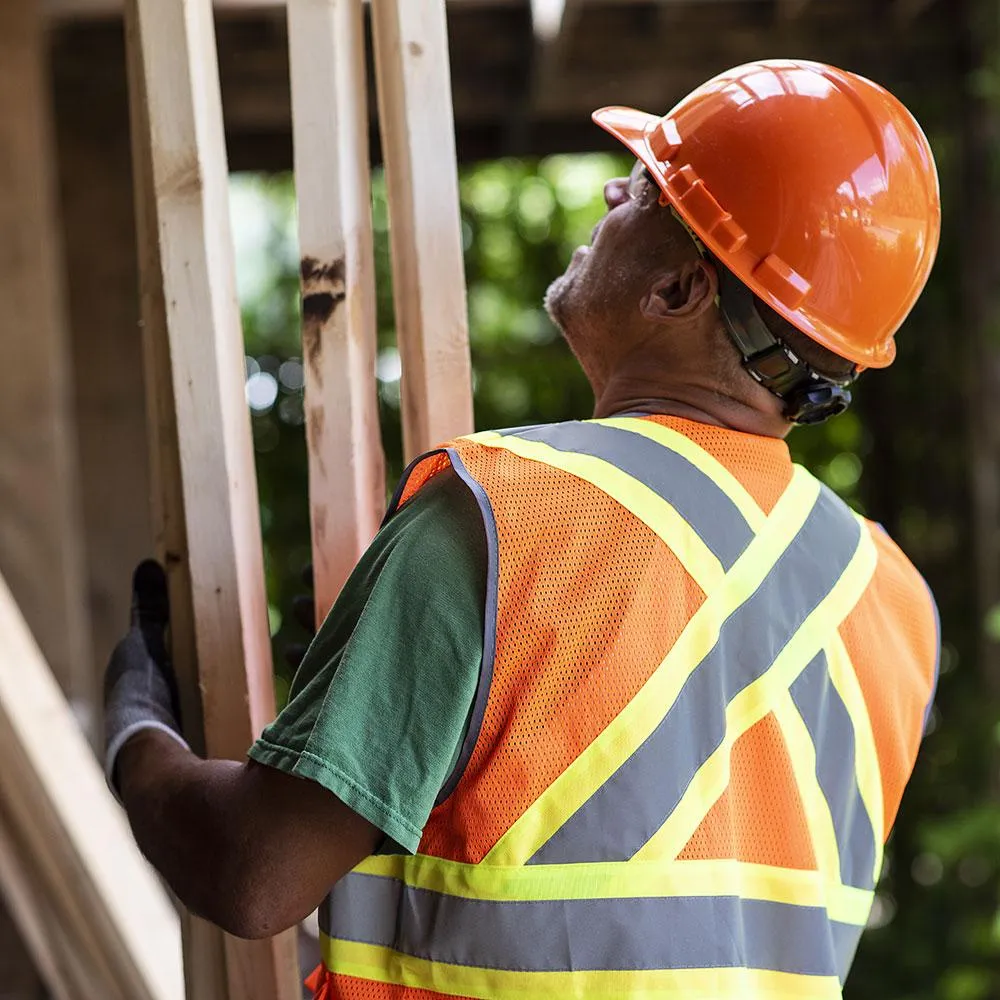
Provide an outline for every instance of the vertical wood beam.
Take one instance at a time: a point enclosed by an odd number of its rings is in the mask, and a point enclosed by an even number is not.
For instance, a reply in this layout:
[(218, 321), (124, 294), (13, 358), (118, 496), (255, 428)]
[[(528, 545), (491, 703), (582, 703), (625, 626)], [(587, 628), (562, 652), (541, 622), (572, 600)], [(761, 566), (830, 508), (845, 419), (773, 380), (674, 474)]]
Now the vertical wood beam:
[(137, 563), (151, 553), (153, 544), (149, 504), (149, 478), (132, 177), (123, 35), (118, 35), (92, 56), (107, 63), (96, 73), (88, 61), (56, 58), (54, 69), (55, 117), (65, 251), (84, 538), (95, 669), (100, 671), (128, 623), (131, 571)]
[(303, 345), (313, 559), (317, 620), (322, 620), (378, 528), (385, 501), (385, 479), (376, 394), (376, 310), (363, 9), (362, 0), (299, 0), (288, 7), (295, 171), (301, 261)]
[[(212, 10), (209, 0), (127, 0), (125, 7), (136, 180), (147, 382), (154, 481), (154, 527), (171, 583), (173, 653), (185, 707), (186, 729), (211, 757), (240, 759), (274, 712), (274, 696), (255, 471), (244, 387), (243, 347), (228, 204), (228, 178)], [(294, 930), (265, 941), (244, 942), (193, 919), (185, 933), (185, 965), (189, 1000), (291, 1000), (300, 996)], [(193, 731), (199, 692), (203, 732)]]
[[(70, 396), (70, 377), (52, 159), (51, 114), (42, 13), (36, 0), (0, 4), (0, 314), (0, 339), (6, 360), (0, 375), (0, 571), (6, 574), (32, 629), (91, 736), (95, 735), (92, 710), (99, 693), (91, 669)], [(3, 936), (3, 982), (15, 1000), (29, 1000), (43, 991), (26, 944), (33, 943), (27, 908), (20, 906), (13, 911), (23, 939), (12, 933)], [(2, 875), (17, 876), (18, 865), (1, 874), (9, 904), (16, 904), (13, 884)]]
[(379, 116), (388, 193), (396, 326), (402, 363), (402, 395), (404, 450), (407, 460), (473, 427), (467, 312), (450, 71), (444, 0), (371, 0), (378, 94)]
[(91, 667), (79, 496), (71, 400), (71, 378), (57, 217), (45, 46), (37, 0), (0, 3), (0, 314), (0, 338), (5, 354), (0, 389), (0, 566), (66, 695), (85, 713), (99, 694)]
[(561, 28), (567, 0), (531, 0), (532, 25), (536, 38), (542, 42), (550, 41), (559, 35)]

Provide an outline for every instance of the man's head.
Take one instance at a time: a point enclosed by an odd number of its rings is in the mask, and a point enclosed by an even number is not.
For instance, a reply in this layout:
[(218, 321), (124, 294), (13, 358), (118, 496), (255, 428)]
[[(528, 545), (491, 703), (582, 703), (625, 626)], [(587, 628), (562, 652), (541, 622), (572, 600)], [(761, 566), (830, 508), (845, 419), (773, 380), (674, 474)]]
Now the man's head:
[[(615, 178), (605, 185), (604, 196), (608, 211), (593, 231), (591, 245), (578, 248), (565, 272), (550, 285), (544, 305), (576, 355), (599, 397), (613, 378), (635, 386), (633, 398), (653, 397), (659, 385), (675, 390), (677, 380), (692, 380), (714, 396), (776, 411), (775, 403), (744, 370), (740, 354), (727, 331), (719, 303), (720, 277), (726, 273), (722, 265), (707, 254), (676, 214), (662, 204), (658, 187), (640, 172), (636, 178)], [(753, 303), (770, 332), (820, 374), (846, 380), (853, 375), (854, 365), (808, 338), (756, 296)]]
[(685, 371), (756, 406), (766, 401), (753, 389), (768, 389), (785, 415), (805, 423), (837, 411), (849, 398), (842, 388), (861, 368), (887, 366), (895, 355), (894, 336), (926, 282), (938, 244), (940, 217), (937, 177), (929, 145), (910, 113), (886, 91), (861, 77), (813, 62), (775, 60), (736, 68), (707, 82), (662, 119), (629, 109), (607, 108), (595, 113), (595, 120), (638, 156), (640, 184), (610, 181), (605, 193), (609, 209), (589, 248), (581, 248), (546, 298), (550, 313), (565, 333), (599, 394), (626, 359), (633, 372), (646, 364), (650, 373)]
[(649, 180), (630, 186), (627, 177), (608, 181), (604, 194), (608, 211), (593, 231), (591, 244), (577, 249), (565, 273), (553, 282), (546, 296), (546, 308), (574, 351), (597, 392), (626, 359), (637, 352), (673, 356), (700, 350), (718, 321), (715, 301), (718, 285), (714, 268), (702, 256), (682, 224), (659, 203), (659, 192)]

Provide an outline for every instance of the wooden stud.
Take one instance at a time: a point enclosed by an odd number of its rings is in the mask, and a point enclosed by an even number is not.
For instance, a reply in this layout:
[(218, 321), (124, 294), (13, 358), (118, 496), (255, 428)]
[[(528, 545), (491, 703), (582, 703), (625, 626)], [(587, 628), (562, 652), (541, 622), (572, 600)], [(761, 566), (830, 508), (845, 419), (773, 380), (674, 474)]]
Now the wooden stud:
[(130, 582), (132, 567), (152, 552), (153, 541), (149, 505), (141, 500), (150, 494), (141, 330), (124, 46), (120, 38), (112, 53), (93, 53), (106, 64), (99, 73), (83, 64), (62, 60), (54, 68), (54, 100), (72, 357), (75, 428), (79, 451), (80, 488), (96, 692), (108, 655), (127, 627), (131, 594)]
[(0, 3), (0, 162), (3, 172), (0, 196), (0, 302), (3, 317), (0, 334), (7, 358), (0, 381), (0, 572), (4, 573), (67, 696), (85, 713), (99, 695), (90, 664), (90, 641), (70, 385), (70, 361), (56, 205), (45, 42), (37, 0), (21, 0), (15, 3)]
[(531, 0), (532, 23), (536, 39), (542, 42), (549, 42), (559, 35), (561, 28), (567, 0)]
[[(48, 939), (48, 952), (39, 963), (43, 971), (80, 959), (77, 969), (64, 971), (67, 979), (82, 976), (95, 985), (86, 998), (114, 1000), (180, 1000), (184, 997), (177, 918), (156, 878), (135, 846), (125, 816), (108, 791), (100, 768), (5, 583), (0, 580), (0, 745), (5, 777), (1, 791), (3, 832), (0, 847), (10, 900), (23, 908), (25, 934), (38, 950), (46, 946), (39, 928), (48, 927), (50, 913), (66, 940)], [(33, 909), (24, 901), (33, 893), (41, 908)], [(12, 873), (12, 858), (24, 863)], [(68, 954), (59, 949), (67, 941)]]
[[(173, 652), (187, 716), (186, 732), (214, 758), (240, 759), (275, 711), (255, 472), (245, 396), (243, 351), (228, 203), (228, 180), (211, 3), (206, 0), (128, 0), (126, 7), (137, 196), (154, 487), (154, 520), (161, 554), (171, 578)], [(300, 996), (294, 930), (265, 941), (240, 941), (193, 920), (186, 931), (185, 953), (189, 1000), (291, 1000)], [(199, 693), (203, 735), (191, 727)]]
[(375, 387), (376, 317), (363, 7), (361, 0), (298, 0), (288, 8), (294, 146), (302, 283), (302, 331), (306, 384), (306, 405), (313, 557), (317, 620), (322, 620), (378, 527), (385, 501), (385, 480)]
[(404, 448), (407, 459), (473, 429), (470, 365), (456, 155), (444, 0), (371, 0), (378, 89), (379, 116), (388, 192), (396, 325), (403, 371), (402, 384)]

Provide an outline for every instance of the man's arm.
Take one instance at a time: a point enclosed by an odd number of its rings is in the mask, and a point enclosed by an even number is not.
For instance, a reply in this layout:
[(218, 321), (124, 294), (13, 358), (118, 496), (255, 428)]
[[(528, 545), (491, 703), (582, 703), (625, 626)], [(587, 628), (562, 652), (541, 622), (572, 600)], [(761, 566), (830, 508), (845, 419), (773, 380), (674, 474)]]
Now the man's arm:
[(132, 737), (118, 754), (117, 773), (124, 803), (139, 847), (187, 907), (236, 936), (250, 938), (268, 937), (296, 924), (316, 908), (336, 881), (374, 851), (383, 833), (321, 786), (252, 762), (203, 761), (166, 733), (149, 728)]
[(373, 851), (382, 834), (373, 824), (355, 813), (328, 789), (260, 764), (201, 759), (192, 753), (181, 735), (176, 706), (176, 686), (165, 643), (169, 614), (166, 578), (160, 565), (148, 561), (137, 567), (133, 580), (131, 628), (113, 652), (105, 677), (106, 772), (111, 786), (120, 793), (140, 848), (188, 907), (238, 937), (266, 937), (293, 925), (317, 906), (331, 885)]

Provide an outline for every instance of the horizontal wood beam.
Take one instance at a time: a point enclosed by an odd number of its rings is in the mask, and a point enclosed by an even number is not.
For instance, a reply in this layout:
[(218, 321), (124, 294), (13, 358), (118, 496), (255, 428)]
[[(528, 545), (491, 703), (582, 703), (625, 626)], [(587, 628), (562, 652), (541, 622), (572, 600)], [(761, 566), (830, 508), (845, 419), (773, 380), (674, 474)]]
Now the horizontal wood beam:
[[(68, 20), (107, 17), (120, 14), (123, 8), (123, 0), (43, 0), (42, 6), (47, 16), (54, 20)], [(489, 8), (506, 7), (522, 7), (530, 2), (532, 9), (544, 9), (541, 17), (549, 23), (555, 18), (546, 11), (561, 4), (565, 5), (566, 0), (446, 0), (449, 6)], [(214, 0), (215, 9), (229, 13), (258, 13), (269, 10), (283, 11), (286, 6), (286, 0)], [(618, 7), (647, 5), (650, 0), (574, 0), (576, 2), (594, 6), (604, 5)], [(683, 5), (684, 0), (659, 0), (664, 5)], [(734, 0), (734, 2), (758, 3), (760, 0)], [(806, 0), (791, 0), (791, 2), (806, 2)]]

